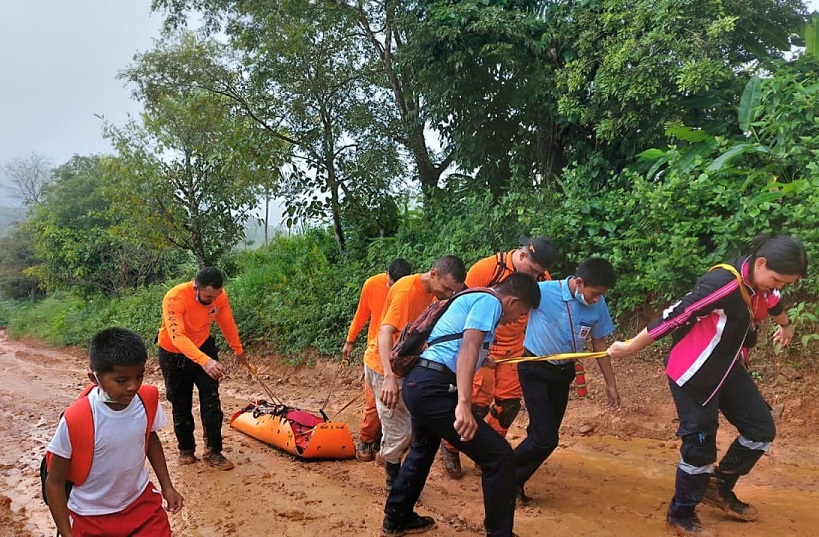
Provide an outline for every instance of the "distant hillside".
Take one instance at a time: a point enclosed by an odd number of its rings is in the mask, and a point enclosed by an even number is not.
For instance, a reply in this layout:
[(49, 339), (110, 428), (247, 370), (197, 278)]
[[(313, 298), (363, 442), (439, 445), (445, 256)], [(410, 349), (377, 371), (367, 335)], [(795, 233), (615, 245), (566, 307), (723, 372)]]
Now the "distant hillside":
[(0, 236), (4, 236), (10, 233), (10, 232), (16, 224), (25, 218), (26, 213), (26, 209), (22, 207), (14, 207), (0, 206)]

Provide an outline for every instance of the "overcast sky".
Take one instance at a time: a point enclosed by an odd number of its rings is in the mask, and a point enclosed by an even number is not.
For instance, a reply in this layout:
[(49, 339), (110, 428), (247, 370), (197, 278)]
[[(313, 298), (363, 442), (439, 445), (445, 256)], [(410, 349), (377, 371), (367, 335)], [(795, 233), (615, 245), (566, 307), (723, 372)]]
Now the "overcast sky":
[(136, 52), (150, 50), (153, 38), (160, 36), (161, 15), (150, 13), (150, 0), (0, 0), (0, 165), (20, 156), (26, 156), (33, 152), (45, 156), (57, 165), (64, 163), (74, 154), (88, 154), (110, 152), (110, 146), (102, 136), (100, 115), (117, 124), (124, 124), (128, 114), (138, 114), (141, 106), (130, 98), (129, 90), (116, 77), (118, 72), (129, 65)]
[[(33, 152), (45, 156), (57, 165), (64, 163), (74, 154), (108, 153), (111, 149), (101, 134), (101, 120), (94, 115), (101, 115), (118, 125), (124, 124), (128, 114), (137, 114), (141, 107), (131, 100), (129, 92), (115, 76), (128, 65), (136, 52), (148, 50), (159, 33), (162, 16), (150, 13), (150, 0), (0, 0), (0, 165)], [(819, 0), (808, 1), (811, 9), (819, 9)]]

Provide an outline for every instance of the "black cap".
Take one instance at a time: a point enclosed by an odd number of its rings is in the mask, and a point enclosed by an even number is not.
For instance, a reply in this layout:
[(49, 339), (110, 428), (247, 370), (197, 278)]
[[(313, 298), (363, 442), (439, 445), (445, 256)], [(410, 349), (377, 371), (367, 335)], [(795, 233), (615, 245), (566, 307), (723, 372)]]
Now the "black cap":
[(520, 238), (520, 243), (528, 252), (533, 261), (545, 269), (549, 269), (557, 259), (557, 252), (551, 241), (547, 238), (542, 237), (530, 238), (525, 236)]

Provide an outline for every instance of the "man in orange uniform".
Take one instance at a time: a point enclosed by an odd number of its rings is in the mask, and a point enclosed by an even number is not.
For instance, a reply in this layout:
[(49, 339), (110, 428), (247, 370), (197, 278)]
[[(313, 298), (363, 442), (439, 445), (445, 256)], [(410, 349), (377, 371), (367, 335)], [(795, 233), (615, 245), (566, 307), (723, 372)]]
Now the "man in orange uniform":
[(385, 488), (390, 491), (401, 466), (401, 461), (411, 442), (411, 430), (410, 415), (400, 394), (398, 379), (390, 367), (389, 353), (404, 327), (415, 320), (435, 299), (447, 299), (463, 287), (466, 271), (462, 260), (455, 256), (447, 255), (438, 259), (431, 270), (425, 273), (406, 276), (391, 287), (387, 294), (378, 336), (378, 351), (380, 366), (377, 370), (365, 365), (365, 375), (374, 392), (378, 397), (376, 404), (382, 428), (381, 456), (385, 462), (386, 479)]
[[(359, 302), (342, 351), (343, 362), (348, 362), (355, 341), (365, 324), (369, 321), (367, 336), (367, 344), (364, 356), (364, 365), (378, 370), (380, 361), (377, 350), (377, 338), (380, 327), (383, 307), (389, 288), (401, 278), (411, 273), (412, 269), (410, 263), (402, 258), (396, 258), (389, 264), (387, 272), (378, 274), (367, 279), (362, 288)], [(356, 459), (361, 462), (373, 461), (376, 445), (380, 443), (381, 429), (372, 388), (369, 383), (365, 381), (365, 405), (360, 432), (360, 442), (356, 451)]]
[[(523, 356), (524, 331), (528, 320), (528, 314), (514, 322), (497, 327), (486, 363), (474, 374), (472, 404), (473, 411), (479, 419), (485, 419), (494, 430), (505, 437), (509, 427), (520, 411), (522, 393), (516, 364), (495, 364), (494, 359)], [(469, 287), (494, 287), (511, 274), (518, 272), (530, 275), (541, 281), (552, 279), (548, 271), (557, 258), (557, 252), (550, 240), (542, 237), (533, 238), (521, 237), (521, 248), (506, 252), (499, 252), (492, 256), (477, 261), (468, 271), (465, 284)], [(460, 478), (462, 474), (459, 452), (445, 442), (441, 446), (441, 459), (447, 474), (454, 478)]]
[(244, 353), (227, 295), (223, 290), (223, 275), (214, 267), (204, 267), (197, 273), (194, 280), (176, 286), (166, 293), (162, 303), (162, 324), (157, 338), (159, 363), (165, 382), (167, 399), (171, 402), (174, 430), (178, 442), (179, 464), (191, 464), (198, 460), (195, 456), (194, 421), (192, 413), (192, 398), (194, 385), (198, 388), (205, 445), (204, 460), (217, 469), (230, 470), (235, 466), (222, 455), (222, 440), (221, 431), (223, 416), (218, 390), (219, 380), (225, 376), (225, 368), (219, 361), (216, 343), (210, 332), (211, 322), (216, 322), (237, 358)]

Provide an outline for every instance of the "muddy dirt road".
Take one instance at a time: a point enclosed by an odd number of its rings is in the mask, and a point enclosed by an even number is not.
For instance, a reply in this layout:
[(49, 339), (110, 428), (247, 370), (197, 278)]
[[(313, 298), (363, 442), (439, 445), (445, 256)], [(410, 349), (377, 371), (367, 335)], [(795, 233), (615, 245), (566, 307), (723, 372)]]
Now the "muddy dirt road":
[[(591, 398), (572, 400), (564, 425), (561, 446), (530, 482), (526, 492), (538, 499), (537, 504), (517, 511), (515, 530), (522, 537), (554, 535), (583, 536), (665, 536), (664, 517), (678, 455), (673, 411), (658, 360), (621, 363), (615, 365), (624, 405), (618, 413), (607, 412), (602, 405), (603, 384), (594, 364), (587, 364)], [(383, 471), (373, 463), (351, 461), (303, 463), (224, 425), (225, 454), (238, 465), (232, 472), (218, 472), (202, 464), (178, 467), (171, 426), (161, 432), (174, 484), (186, 499), (183, 512), (170, 518), (175, 535), (190, 537), (209, 536), (377, 536), (381, 523)], [(0, 537), (47, 536), (55, 533), (46, 507), (41, 503), (37, 467), (60, 413), (84, 384), (86, 361), (82, 351), (50, 349), (11, 340), (0, 334)], [(700, 507), (701, 518), (722, 536), (819, 536), (819, 436), (816, 425), (819, 414), (819, 390), (815, 377), (790, 379), (780, 376), (762, 389), (773, 406), (784, 405), (775, 446), (752, 474), (738, 484), (738, 496), (760, 508), (760, 520), (754, 523), (735, 522), (716, 510)], [(417, 511), (435, 516), (439, 525), (430, 536), (482, 535), (481, 479), (472, 472), (472, 463), (465, 460), (466, 476), (458, 482), (446, 478), (437, 460)], [(251, 357), (259, 366), (261, 376), (279, 398), (299, 407), (318, 409), (335, 375), (335, 364), (320, 363), (311, 368), (286, 368), (270, 358)], [(221, 389), (226, 417), (263, 392), (236, 364), (228, 364), (231, 374)], [(360, 391), (359, 369), (355, 367), (340, 374), (327, 410), (330, 416)], [(339, 416), (357, 430), (362, 402), (360, 398)], [(509, 436), (514, 445), (525, 434), (526, 414), (520, 415)], [(147, 382), (163, 387), (155, 359), (149, 363)], [(735, 434), (727, 423), (721, 430), (720, 447), (724, 449)]]

